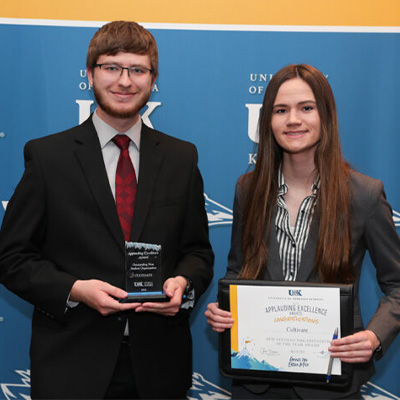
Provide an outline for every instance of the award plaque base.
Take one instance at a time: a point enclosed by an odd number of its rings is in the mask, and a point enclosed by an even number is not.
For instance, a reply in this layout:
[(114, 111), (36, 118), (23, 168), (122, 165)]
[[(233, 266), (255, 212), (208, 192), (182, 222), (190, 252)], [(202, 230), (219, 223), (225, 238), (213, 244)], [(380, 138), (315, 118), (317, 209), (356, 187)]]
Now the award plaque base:
[(169, 298), (166, 294), (162, 293), (158, 294), (156, 293), (147, 293), (146, 295), (140, 294), (128, 294), (128, 297), (124, 299), (120, 299), (119, 302), (122, 303), (135, 303), (156, 302), (168, 302)]

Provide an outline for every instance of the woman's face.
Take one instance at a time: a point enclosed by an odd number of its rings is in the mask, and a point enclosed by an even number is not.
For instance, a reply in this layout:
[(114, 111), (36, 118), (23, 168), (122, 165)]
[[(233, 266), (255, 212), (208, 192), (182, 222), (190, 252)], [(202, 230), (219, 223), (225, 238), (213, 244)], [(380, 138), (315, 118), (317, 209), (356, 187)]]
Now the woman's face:
[(293, 78), (283, 83), (279, 89), (274, 103), (271, 124), (274, 136), (279, 146), (283, 149), (284, 153), (295, 154), (305, 154), (309, 153), (310, 157), (314, 157), (315, 150), (321, 135), (321, 122), (314, 95), (311, 88), (305, 81), (300, 78)]

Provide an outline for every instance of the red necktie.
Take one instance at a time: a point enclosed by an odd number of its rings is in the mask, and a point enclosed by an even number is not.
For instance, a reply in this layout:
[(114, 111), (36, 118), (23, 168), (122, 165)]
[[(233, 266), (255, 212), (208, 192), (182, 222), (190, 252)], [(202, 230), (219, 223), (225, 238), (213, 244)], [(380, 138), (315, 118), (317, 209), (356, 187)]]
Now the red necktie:
[(117, 165), (115, 185), (115, 194), (117, 211), (125, 240), (129, 242), (134, 212), (134, 208), (137, 188), (136, 175), (132, 162), (130, 158), (128, 149), (130, 141), (129, 137), (125, 135), (116, 135), (112, 140), (121, 150)]

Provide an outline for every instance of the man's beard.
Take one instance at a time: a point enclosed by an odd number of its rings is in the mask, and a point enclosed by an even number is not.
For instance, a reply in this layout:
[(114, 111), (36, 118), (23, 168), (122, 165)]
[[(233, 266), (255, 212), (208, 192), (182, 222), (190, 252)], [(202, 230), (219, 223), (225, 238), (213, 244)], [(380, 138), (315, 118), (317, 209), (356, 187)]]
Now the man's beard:
[(146, 104), (149, 99), (151, 94), (151, 89), (146, 96), (144, 96), (141, 102), (137, 104), (133, 105), (131, 109), (124, 111), (120, 111), (107, 104), (101, 92), (97, 88), (95, 84), (93, 84), (94, 95), (98, 106), (107, 114), (113, 117), (117, 118), (126, 119), (131, 118), (137, 115), (140, 111)]

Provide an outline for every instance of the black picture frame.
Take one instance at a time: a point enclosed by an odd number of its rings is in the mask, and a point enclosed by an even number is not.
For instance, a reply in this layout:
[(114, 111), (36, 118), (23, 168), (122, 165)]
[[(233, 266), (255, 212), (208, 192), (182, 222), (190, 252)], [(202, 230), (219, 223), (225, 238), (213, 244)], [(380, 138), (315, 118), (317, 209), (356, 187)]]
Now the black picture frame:
[[(229, 328), (219, 335), (219, 368), (222, 375), (226, 377), (238, 380), (271, 383), (275, 383), (295, 385), (297, 384), (317, 387), (344, 388), (351, 384), (352, 374), (352, 368), (351, 364), (342, 362), (342, 375), (332, 375), (328, 384), (325, 373), (320, 374), (277, 371), (272, 371), (250, 370), (231, 368), (231, 334)], [(218, 283), (218, 300), (220, 308), (230, 311), (230, 285), (278, 286), (293, 287), (338, 287), (340, 290), (340, 309), (341, 331), (342, 337), (353, 334), (353, 285), (345, 284), (327, 284), (304, 282), (270, 281), (252, 280), (220, 279)]]

